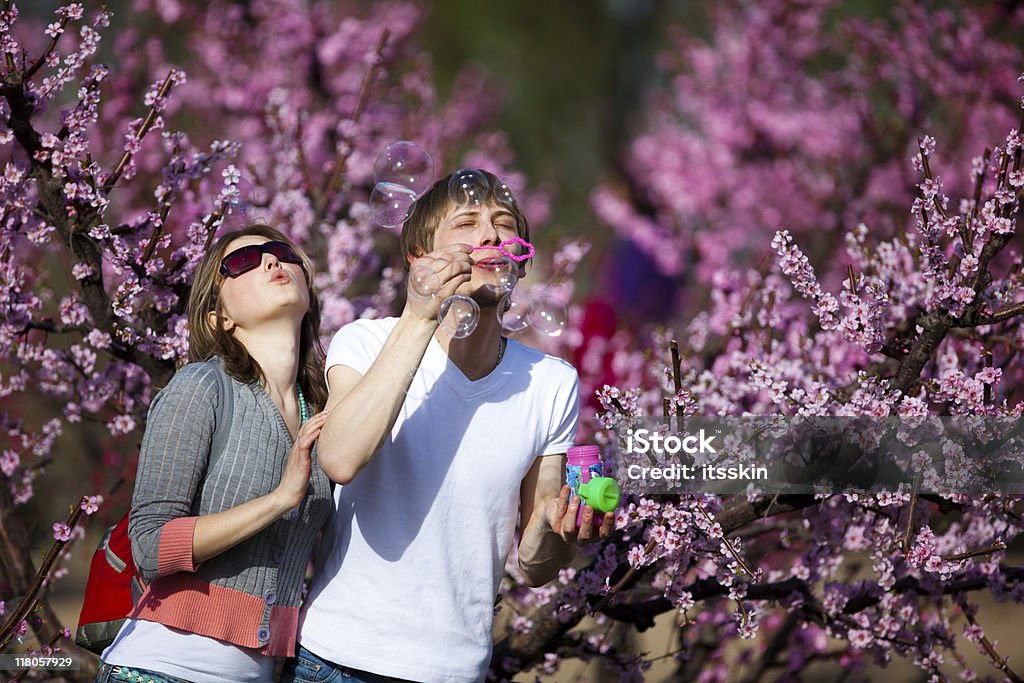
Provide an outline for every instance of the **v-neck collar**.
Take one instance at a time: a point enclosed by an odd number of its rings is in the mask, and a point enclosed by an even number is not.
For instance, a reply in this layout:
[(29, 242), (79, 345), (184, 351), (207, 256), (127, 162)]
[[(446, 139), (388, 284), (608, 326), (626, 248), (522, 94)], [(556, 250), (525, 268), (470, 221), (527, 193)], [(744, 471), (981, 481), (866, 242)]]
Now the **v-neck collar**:
[(258, 380), (248, 384), (253, 391), (276, 416), (278, 424), (288, 438), (291, 444), (294, 445), (295, 437), (293, 437), (283, 415), (277, 405), (262, 384)]
[(518, 352), (516, 344), (510, 339), (506, 341), (505, 351), (498, 365), (486, 375), (477, 380), (470, 380), (448, 356), (440, 344), (436, 337), (432, 337), (422, 362), (429, 371), (437, 375), (451, 386), (461, 395), (468, 398), (478, 396), (497, 389), (505, 383), (511, 373), (512, 362), (514, 355)]

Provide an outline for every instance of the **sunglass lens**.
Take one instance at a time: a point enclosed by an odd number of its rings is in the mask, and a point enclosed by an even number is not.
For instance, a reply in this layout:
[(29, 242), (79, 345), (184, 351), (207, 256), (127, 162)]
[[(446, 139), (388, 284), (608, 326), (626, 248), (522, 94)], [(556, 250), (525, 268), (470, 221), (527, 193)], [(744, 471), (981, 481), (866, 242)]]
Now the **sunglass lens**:
[(262, 245), (250, 245), (236, 250), (227, 255), (222, 262), (224, 274), (230, 277), (237, 277), (259, 266), (262, 260)]
[(281, 262), (297, 264), (301, 264), (301, 260), (292, 248), (284, 242), (276, 241), (272, 241), (259, 246), (268, 253), (272, 254)]

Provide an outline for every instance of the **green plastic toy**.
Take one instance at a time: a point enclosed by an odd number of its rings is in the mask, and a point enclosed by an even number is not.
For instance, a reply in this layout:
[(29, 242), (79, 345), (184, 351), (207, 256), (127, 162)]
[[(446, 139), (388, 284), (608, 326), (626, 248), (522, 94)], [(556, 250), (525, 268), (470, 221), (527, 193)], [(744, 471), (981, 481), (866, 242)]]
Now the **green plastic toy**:
[(619, 484), (611, 477), (593, 477), (586, 483), (579, 485), (579, 496), (584, 503), (590, 505), (597, 513), (609, 513), (617, 509), (621, 496), (621, 490)]

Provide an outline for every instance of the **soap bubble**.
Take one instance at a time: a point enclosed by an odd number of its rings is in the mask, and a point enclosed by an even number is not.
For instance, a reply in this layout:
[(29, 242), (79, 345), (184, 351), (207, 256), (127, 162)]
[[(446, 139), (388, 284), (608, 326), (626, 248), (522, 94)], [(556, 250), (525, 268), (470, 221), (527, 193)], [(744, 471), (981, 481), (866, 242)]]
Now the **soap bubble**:
[(509, 187), (503, 180), (499, 180), (499, 185), (494, 191), (494, 195), (499, 202), (511, 206), (516, 205), (515, 197), (512, 191)]
[(469, 336), (476, 328), (479, 322), (480, 314), (479, 305), (471, 298), (461, 295), (453, 295), (448, 297), (443, 301), (438, 314), (438, 321), (441, 327), (452, 334), (453, 338), (463, 338)]
[(506, 332), (513, 333), (521, 331), (528, 327), (527, 314), (528, 310), (528, 306), (521, 301), (511, 300), (508, 310), (503, 310), (503, 306), (499, 306), (499, 320), (503, 328)]
[(395, 227), (402, 224), (410, 215), (417, 195), (407, 187), (393, 183), (385, 182), (377, 182), (370, 196), (370, 206), (374, 221), (384, 227)]
[(496, 250), (476, 263), (474, 266), (493, 274), (488, 276), (485, 286), (494, 288), (495, 293), (500, 295), (509, 293), (514, 287), (517, 281), (516, 268), (512, 261), (509, 257), (497, 254)]
[(425, 263), (414, 263), (410, 269), (410, 284), (414, 291), (423, 296), (435, 296), (441, 286), (441, 280), (439, 274), (433, 270), (430, 266)]
[(486, 199), (490, 186), (488, 179), (481, 171), (473, 169), (461, 169), (452, 175), (448, 184), (449, 197), (454, 205), (459, 208), (469, 208), (481, 206)]
[(543, 295), (536, 298), (531, 302), (527, 315), (527, 321), (529, 325), (542, 334), (555, 337), (560, 335), (567, 325), (567, 313), (565, 305), (552, 297)]
[(387, 146), (376, 159), (374, 166), (374, 180), (377, 185), (381, 183), (400, 186), (409, 190), (415, 197), (423, 194), (433, 184), (434, 164), (430, 154), (416, 143), (409, 141), (397, 141)]
[(250, 210), (256, 202), (256, 191), (253, 187), (252, 183), (244, 178), (239, 178), (238, 182), (234, 183), (238, 191), (227, 200), (227, 209), (232, 213), (239, 213), (243, 214)]
[(224, 213), (228, 215), (245, 215), (250, 212), (255, 202), (255, 191), (251, 183), (243, 178), (238, 178), (235, 184), (235, 191), (228, 195), (224, 204)]
[(518, 281), (518, 268), (513, 265), (509, 271), (501, 273), (498, 278), (498, 287), (500, 292), (506, 294), (512, 291)]

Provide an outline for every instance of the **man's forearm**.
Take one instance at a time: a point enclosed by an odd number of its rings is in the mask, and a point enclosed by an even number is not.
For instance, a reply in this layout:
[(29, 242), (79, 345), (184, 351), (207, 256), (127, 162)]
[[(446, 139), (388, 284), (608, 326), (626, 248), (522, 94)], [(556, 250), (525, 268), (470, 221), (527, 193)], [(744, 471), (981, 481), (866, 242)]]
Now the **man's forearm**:
[(436, 328), (436, 324), (403, 315), (389, 337), (377, 359), (356, 385), (337, 402), (329, 402), (331, 412), (319, 436), (318, 453), (320, 465), (332, 480), (343, 484), (349, 482), (380, 447), (394, 425), (413, 377)]
[(559, 570), (568, 565), (575, 556), (575, 545), (565, 541), (544, 522), (541, 515), (535, 515), (524, 530), (519, 546), (519, 564), (528, 584), (534, 587), (540, 586), (555, 578)]

